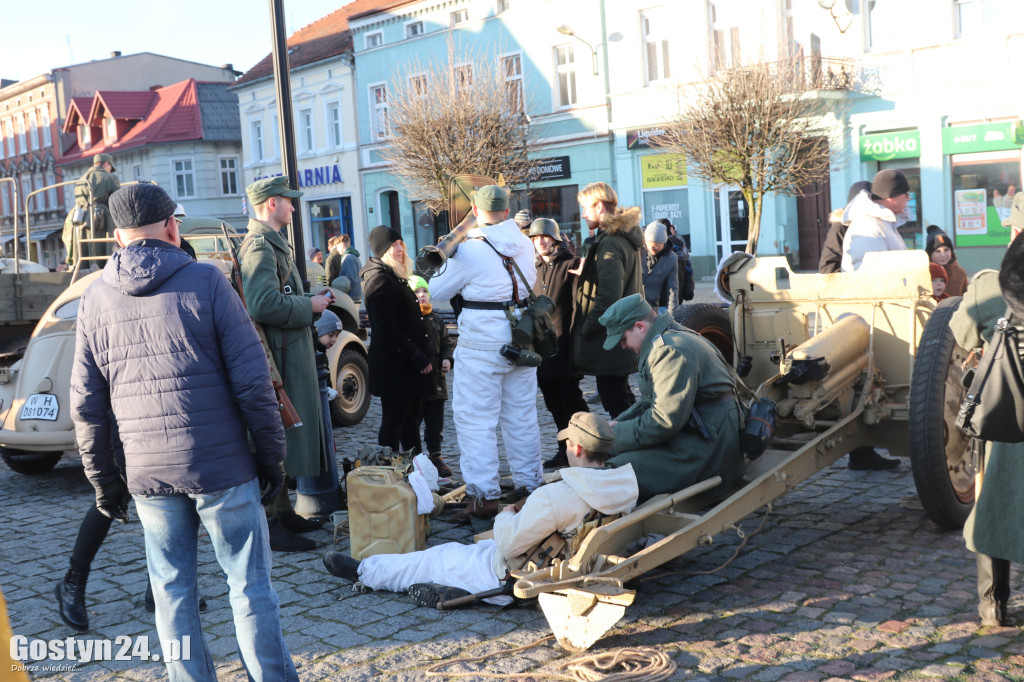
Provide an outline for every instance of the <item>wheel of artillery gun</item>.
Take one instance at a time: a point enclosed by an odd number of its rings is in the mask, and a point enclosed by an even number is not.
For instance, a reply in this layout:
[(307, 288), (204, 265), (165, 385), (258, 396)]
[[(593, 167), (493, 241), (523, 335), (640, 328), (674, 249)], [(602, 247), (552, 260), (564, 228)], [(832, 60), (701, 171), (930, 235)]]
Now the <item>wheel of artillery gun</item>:
[(953, 530), (962, 528), (973, 506), (975, 498), (975, 483), (970, 454), (970, 440), (954, 424), (961, 403), (966, 391), (962, 384), (962, 364), (969, 353), (958, 345), (949, 326), (949, 321), (962, 300), (957, 296), (941, 302), (935, 309), (923, 330), (912, 374), (909, 421), (910, 453), (913, 474), (919, 498), (928, 517), (941, 528)]
[(676, 322), (691, 329), (709, 340), (722, 354), (728, 362), (732, 363), (734, 346), (730, 319), (727, 309), (718, 305), (701, 303), (702, 304), (678, 305), (672, 314)]

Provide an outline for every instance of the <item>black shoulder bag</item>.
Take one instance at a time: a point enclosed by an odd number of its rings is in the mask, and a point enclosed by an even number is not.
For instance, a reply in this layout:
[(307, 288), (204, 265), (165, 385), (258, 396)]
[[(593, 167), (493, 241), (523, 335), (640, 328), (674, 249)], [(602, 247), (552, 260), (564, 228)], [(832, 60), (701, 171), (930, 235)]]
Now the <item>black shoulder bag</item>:
[(1024, 328), (1011, 324), (1014, 319), (1009, 309), (996, 325), (994, 335), (976, 369), (966, 396), (963, 401), (955, 422), (957, 427), (970, 437), (991, 442), (1018, 443), (1024, 442), (1024, 363), (1021, 356), (1020, 338)]

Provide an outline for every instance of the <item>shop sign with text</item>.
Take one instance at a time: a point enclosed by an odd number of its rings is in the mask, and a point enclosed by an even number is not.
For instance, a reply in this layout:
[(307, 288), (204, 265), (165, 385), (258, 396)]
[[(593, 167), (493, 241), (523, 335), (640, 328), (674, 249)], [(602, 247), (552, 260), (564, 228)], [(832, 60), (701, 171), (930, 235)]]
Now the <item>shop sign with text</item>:
[(640, 157), (641, 184), (644, 189), (672, 187), (686, 185), (688, 180), (687, 174), (686, 159), (682, 154), (661, 154), (659, 155), (647, 155)]
[(1021, 121), (1005, 121), (996, 123), (946, 127), (942, 129), (943, 145), (943, 154), (949, 154), (1020, 149), (1024, 144), (1024, 130), (1021, 126)]
[(915, 158), (920, 156), (920, 135), (918, 130), (908, 130), (875, 134), (861, 135), (860, 140), (860, 161), (883, 161), (906, 158)]

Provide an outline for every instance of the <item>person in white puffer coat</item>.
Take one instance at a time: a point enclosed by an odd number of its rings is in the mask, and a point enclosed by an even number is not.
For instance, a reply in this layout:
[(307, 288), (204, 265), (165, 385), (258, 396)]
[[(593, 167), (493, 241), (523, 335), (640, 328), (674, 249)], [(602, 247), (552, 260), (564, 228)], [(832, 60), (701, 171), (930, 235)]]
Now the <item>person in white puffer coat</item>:
[(872, 182), (870, 194), (865, 192), (858, 193), (845, 209), (842, 222), (849, 226), (843, 239), (841, 272), (853, 272), (860, 267), (865, 253), (877, 251), (906, 250), (906, 245), (897, 228), (908, 221), (907, 209), (910, 189), (909, 183), (902, 171), (889, 169), (877, 172)]
[(459, 332), (453, 386), (453, 417), (461, 456), (460, 469), (467, 488), (468, 505), (460, 519), (493, 517), (499, 510), (499, 464), (495, 426), (501, 424), (506, 456), (515, 487), (530, 493), (542, 483), (541, 447), (536, 404), (537, 394), (536, 367), (515, 365), (498, 351), (513, 340), (505, 305), (514, 300), (512, 279), (497, 252), (513, 259), (527, 281), (523, 282), (516, 272), (516, 298), (524, 303), (532, 290), (536, 276), (533, 245), (508, 216), (509, 193), (503, 188), (489, 184), (475, 193), (473, 211), (479, 226), (469, 231), (466, 240), (448, 260), (445, 270), (430, 281), (432, 298), (441, 302), (461, 293), (465, 305), (458, 319)]

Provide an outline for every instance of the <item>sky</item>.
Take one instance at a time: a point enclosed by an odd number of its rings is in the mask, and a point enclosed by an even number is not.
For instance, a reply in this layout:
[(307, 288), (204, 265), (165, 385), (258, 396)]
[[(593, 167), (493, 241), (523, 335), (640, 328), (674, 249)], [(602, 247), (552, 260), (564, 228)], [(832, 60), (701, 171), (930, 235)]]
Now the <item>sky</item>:
[[(120, 0), (5, 0), (3, 10), (5, 29), (0, 45), (0, 78), (22, 80), (43, 74), (57, 67), (108, 58), (113, 50), (128, 54), (147, 52), (213, 65), (232, 64), (236, 70), (245, 72), (272, 51), (270, 0), (177, 0), (161, 3)], [(282, 0), (288, 35), (346, 4), (350, 0)]]

